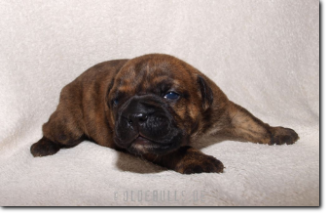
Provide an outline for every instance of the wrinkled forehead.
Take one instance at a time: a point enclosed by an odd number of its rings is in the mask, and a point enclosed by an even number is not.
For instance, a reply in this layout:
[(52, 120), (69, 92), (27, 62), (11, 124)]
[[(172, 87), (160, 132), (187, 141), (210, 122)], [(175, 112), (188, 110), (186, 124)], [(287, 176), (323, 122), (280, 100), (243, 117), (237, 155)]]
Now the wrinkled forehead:
[(133, 64), (129, 64), (120, 71), (116, 79), (115, 83), (117, 90), (122, 91), (127, 91), (134, 90), (138, 92), (142, 92), (146, 93), (151, 91), (155, 91), (159, 89), (165, 90), (169, 90), (171, 88), (187, 88), (186, 84), (191, 83), (191, 77), (189, 73), (183, 66), (165, 61), (148, 60)]

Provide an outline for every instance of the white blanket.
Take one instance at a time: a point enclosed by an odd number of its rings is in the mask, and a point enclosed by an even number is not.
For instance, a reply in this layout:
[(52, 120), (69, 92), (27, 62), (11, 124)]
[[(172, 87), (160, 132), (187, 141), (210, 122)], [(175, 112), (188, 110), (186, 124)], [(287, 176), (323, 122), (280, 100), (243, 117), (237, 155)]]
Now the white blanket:
[[(21, 1), (1, 0), (0, 6), (0, 206), (21, 205), (153, 205), (268, 206), (314, 206), (319, 204), (319, 2), (315, 0), (211, 0), (175, 1), (131, 0), (49, 1), (27, 0)], [(214, 80), (232, 101), (243, 106), (259, 118), (273, 126), (279, 125), (292, 128), (299, 133), (300, 139), (295, 145), (269, 146), (251, 143), (224, 140), (212, 145), (196, 144), (204, 153), (214, 156), (222, 161), (226, 168), (223, 174), (205, 174), (183, 175), (163, 168), (129, 155), (85, 141), (74, 148), (61, 150), (53, 156), (33, 158), (29, 150), (30, 146), (42, 137), (41, 128), (58, 104), (60, 89), (94, 64), (110, 59), (131, 58), (148, 53), (167, 53), (183, 59), (197, 68)]]

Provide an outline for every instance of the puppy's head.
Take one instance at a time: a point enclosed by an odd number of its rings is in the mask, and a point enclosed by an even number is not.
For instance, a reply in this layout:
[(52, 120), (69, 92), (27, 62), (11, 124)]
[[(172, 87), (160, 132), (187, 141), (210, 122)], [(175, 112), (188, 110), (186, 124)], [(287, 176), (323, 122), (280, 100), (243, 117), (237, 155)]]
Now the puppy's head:
[(186, 63), (178, 59), (167, 55), (153, 54), (136, 58), (129, 61), (123, 66), (116, 76), (107, 96), (107, 102), (111, 112), (110, 123), (114, 128), (114, 141), (116, 145), (129, 151), (136, 154), (144, 154), (148, 153), (157, 154), (164, 154), (189, 143), (190, 136), (201, 128), (202, 119), (211, 105), (213, 98), (211, 89), (205, 80), (207, 78), (194, 68)]

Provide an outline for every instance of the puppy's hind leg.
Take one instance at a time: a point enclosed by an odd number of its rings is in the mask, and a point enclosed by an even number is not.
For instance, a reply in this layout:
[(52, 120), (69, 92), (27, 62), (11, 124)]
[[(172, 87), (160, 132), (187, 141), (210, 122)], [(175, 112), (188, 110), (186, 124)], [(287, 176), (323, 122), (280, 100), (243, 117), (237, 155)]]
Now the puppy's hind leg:
[(69, 148), (75, 146), (85, 139), (85, 136), (81, 129), (77, 125), (77, 124), (72, 115), (60, 110), (60, 106), (51, 116), (48, 122), (43, 125), (43, 137), (37, 142), (32, 145), (30, 149), (31, 152), (34, 157), (38, 157), (50, 155), (57, 153), (61, 148)]
[(40, 140), (32, 145), (30, 149), (31, 152), (34, 157), (38, 157), (55, 154), (56, 153), (60, 150), (60, 145), (54, 142), (43, 136)]
[(37, 142), (32, 145), (30, 151), (34, 157), (39, 157), (56, 154), (61, 148), (69, 148), (75, 146), (84, 140), (86, 136), (83, 131), (82, 127), (83, 121), (83, 115), (80, 109), (76, 107), (78, 102), (70, 102), (68, 101), (70, 97), (66, 96), (68, 94), (62, 93), (60, 102), (58, 106), (56, 111), (51, 115), (49, 121), (43, 125), (43, 137)]
[(244, 141), (273, 145), (274, 144), (280, 145), (285, 143), (288, 144), (292, 144), (296, 142), (299, 138), (298, 134), (293, 130), (289, 128), (280, 127), (273, 127), (263, 122), (259, 119), (254, 116), (248, 111), (242, 107), (232, 102), (230, 102), (226, 113), (229, 120), (229, 125), (224, 129), (220, 133), (224, 134), (230, 137)]
[(43, 136), (38, 142), (34, 143), (31, 147), (31, 152), (34, 157), (39, 157), (56, 154), (61, 148), (67, 148), (74, 147), (85, 139), (85, 136), (81, 129), (77, 127), (75, 122), (73, 116), (63, 113), (59, 108), (52, 114), (48, 122), (43, 125)]

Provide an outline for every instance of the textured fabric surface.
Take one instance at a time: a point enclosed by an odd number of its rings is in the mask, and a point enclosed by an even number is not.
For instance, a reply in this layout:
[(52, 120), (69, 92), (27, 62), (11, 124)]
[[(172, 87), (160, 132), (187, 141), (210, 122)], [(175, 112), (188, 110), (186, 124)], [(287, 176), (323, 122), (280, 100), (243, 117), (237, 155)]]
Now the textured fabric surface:
[[(0, 205), (189, 205), (234, 206), (314, 206), (319, 204), (319, 2), (315, 0), (199, 0), (187, 1), (117, 0), (113, 1), (101, 0), (80, 1), (2, 0), (0, 4), (0, 170)], [(170, 171), (137, 158), (86, 141), (74, 148), (63, 150), (53, 156), (33, 158), (28, 148), (42, 136), (41, 127), (58, 105), (60, 89), (94, 64), (110, 59), (131, 58), (148, 53), (164, 53), (173, 55), (190, 63), (215, 81), (231, 100), (239, 104), (270, 125), (290, 127), (299, 133), (300, 139), (295, 145), (269, 146), (243, 142), (223, 141), (211, 145), (196, 144), (203, 152), (216, 157), (222, 161), (226, 167), (224, 174), (207, 174), (185, 175)]]

